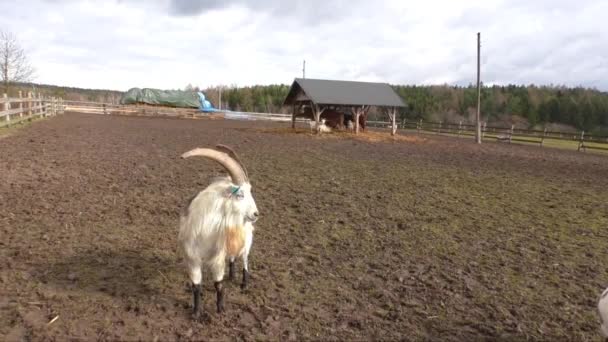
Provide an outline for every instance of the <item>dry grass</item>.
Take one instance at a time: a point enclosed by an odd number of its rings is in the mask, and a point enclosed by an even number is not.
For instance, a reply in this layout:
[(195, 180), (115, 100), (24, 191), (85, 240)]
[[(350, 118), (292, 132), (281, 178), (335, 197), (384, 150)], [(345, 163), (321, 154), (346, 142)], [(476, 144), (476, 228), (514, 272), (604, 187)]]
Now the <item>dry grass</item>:
[(398, 135), (392, 136), (387, 132), (379, 132), (371, 131), (361, 132), (356, 135), (353, 133), (342, 131), (336, 131), (329, 133), (324, 133), (319, 135), (311, 133), (310, 129), (296, 128), (295, 129), (289, 128), (281, 127), (279, 128), (262, 128), (240, 129), (243, 130), (250, 130), (263, 133), (269, 133), (283, 135), (297, 134), (302, 135), (306, 135), (320, 139), (352, 139), (374, 143), (381, 142), (394, 142), (417, 143), (427, 143), (430, 141), (426, 138), (415, 136)]

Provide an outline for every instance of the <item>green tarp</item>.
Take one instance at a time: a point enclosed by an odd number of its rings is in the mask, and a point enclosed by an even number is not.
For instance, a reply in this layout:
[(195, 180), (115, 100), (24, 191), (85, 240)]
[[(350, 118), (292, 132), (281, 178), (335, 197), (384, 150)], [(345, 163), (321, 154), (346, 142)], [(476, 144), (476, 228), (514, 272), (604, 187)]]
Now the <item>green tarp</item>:
[(196, 108), (200, 107), (200, 102), (197, 93), (193, 91), (169, 90), (164, 90), (145, 88), (142, 89), (138, 88), (132, 88), (121, 96), (120, 104), (145, 104), (187, 108)]

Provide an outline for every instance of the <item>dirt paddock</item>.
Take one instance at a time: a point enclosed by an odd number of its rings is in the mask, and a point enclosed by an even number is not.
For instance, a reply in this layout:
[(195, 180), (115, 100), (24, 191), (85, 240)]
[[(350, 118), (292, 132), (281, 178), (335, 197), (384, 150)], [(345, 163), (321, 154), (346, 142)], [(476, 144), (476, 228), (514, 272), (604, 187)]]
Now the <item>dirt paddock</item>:
[[(280, 134), (272, 130), (288, 127), (277, 123), (102, 116), (72, 113), (37, 122), (15, 131), (0, 140), (0, 340), (187, 340), (191, 339), (352, 340), (425, 340), (448, 341), (513, 339), (599, 341), (596, 299), (608, 282), (608, 158), (604, 156), (531, 147), (493, 144), (475, 145), (470, 140), (431, 136), (393, 141), (319, 138), (304, 134)], [(226, 314), (216, 316), (212, 281), (204, 276), (206, 319), (194, 323), (190, 318), (191, 298), (187, 276), (175, 252), (179, 209), (192, 194), (205, 187), (209, 178), (223, 172), (215, 163), (202, 159), (179, 160), (178, 156), (189, 149), (223, 143), (235, 147), (249, 170), (260, 214), (250, 258), (251, 288), (241, 293), (237, 283), (227, 285)]]

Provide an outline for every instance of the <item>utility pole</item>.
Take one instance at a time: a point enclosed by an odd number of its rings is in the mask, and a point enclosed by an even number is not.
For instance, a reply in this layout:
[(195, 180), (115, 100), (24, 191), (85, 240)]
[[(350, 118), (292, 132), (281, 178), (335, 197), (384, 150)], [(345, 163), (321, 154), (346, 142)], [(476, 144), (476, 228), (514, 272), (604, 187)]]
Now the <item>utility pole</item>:
[(481, 144), (482, 142), (481, 131), (480, 108), (480, 99), (481, 95), (480, 80), (480, 34), (478, 31), (477, 36), (477, 94), (477, 100), (476, 123), (476, 143)]
[(303, 64), (303, 68), (302, 70), (303, 74), (303, 78), (305, 78), (305, 72), (306, 62), (304, 59)]

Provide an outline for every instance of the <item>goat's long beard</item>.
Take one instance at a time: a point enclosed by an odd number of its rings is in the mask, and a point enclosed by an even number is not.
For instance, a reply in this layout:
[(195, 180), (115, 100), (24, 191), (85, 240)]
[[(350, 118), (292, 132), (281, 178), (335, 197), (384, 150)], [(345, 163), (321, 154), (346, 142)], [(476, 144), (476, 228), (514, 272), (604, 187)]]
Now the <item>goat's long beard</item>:
[(226, 219), (223, 223), (224, 242), (224, 246), (228, 255), (231, 256), (237, 256), (242, 250), (245, 244), (245, 238), (244, 221), (242, 217), (235, 215), (226, 215)]
[(229, 256), (237, 256), (242, 250), (245, 244), (245, 231), (242, 226), (237, 226), (233, 227), (228, 227), (226, 233), (226, 237), (225, 244), (227, 252)]

